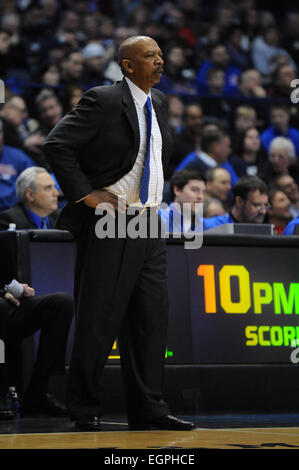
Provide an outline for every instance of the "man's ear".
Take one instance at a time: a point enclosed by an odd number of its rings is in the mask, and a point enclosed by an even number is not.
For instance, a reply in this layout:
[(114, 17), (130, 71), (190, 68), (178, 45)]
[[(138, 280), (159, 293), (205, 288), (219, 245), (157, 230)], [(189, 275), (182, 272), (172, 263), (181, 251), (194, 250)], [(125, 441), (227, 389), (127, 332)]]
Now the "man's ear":
[(32, 202), (34, 199), (33, 193), (34, 194), (30, 188), (26, 188), (25, 195), (26, 200), (30, 202)]
[(240, 196), (236, 196), (235, 199), (235, 204), (238, 209), (242, 208), (243, 207), (245, 202)]
[(173, 192), (175, 196), (178, 196), (181, 192), (182, 190), (178, 188), (178, 187), (174, 185), (173, 188)]
[(125, 72), (129, 75), (133, 73), (134, 72), (134, 68), (130, 59), (123, 59), (122, 62), (122, 67)]

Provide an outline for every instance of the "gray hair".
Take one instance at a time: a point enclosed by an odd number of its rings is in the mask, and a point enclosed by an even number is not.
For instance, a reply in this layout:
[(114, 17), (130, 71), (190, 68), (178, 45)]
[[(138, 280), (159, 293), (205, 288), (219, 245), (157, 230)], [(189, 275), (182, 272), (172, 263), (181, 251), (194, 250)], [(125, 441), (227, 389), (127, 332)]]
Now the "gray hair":
[(21, 173), (17, 179), (16, 184), (16, 193), (19, 201), (25, 204), (26, 200), (26, 190), (29, 188), (33, 192), (37, 192), (38, 188), (37, 189), (36, 178), (37, 174), (42, 173), (48, 173), (46, 169), (42, 167), (31, 167), (26, 169)]
[(275, 147), (276, 148), (283, 150), (287, 152), (289, 158), (293, 160), (296, 160), (296, 154), (295, 147), (293, 143), (290, 139), (283, 137), (275, 137), (271, 142), (269, 149), (269, 155)]

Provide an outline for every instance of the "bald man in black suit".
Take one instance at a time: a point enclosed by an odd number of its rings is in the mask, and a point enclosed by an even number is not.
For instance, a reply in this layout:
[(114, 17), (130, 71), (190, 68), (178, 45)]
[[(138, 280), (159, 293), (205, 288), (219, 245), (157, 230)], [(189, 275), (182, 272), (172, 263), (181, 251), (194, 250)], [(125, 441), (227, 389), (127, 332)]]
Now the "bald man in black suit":
[[(148, 37), (139, 36), (128, 39), (121, 44), (119, 51), (119, 63), (125, 76), (123, 80), (111, 86), (97, 87), (90, 90), (84, 95), (77, 107), (64, 117), (49, 135), (44, 145), (44, 153), (53, 170), (69, 204), (63, 209), (58, 221), (58, 227), (70, 230), (76, 234), (77, 256), (75, 279), (76, 331), (68, 385), (68, 407), (78, 429), (100, 430), (100, 378), (114, 341), (118, 337), (121, 356), (122, 372), (125, 385), (129, 425), (131, 429), (162, 429), (191, 430), (195, 425), (170, 415), (162, 394), (164, 361), (167, 336), (168, 300), (165, 241), (161, 238), (98, 238), (95, 233), (95, 226), (102, 216), (96, 215), (95, 210), (98, 204), (109, 203), (115, 211), (116, 222), (120, 212), (127, 211), (128, 206), (139, 206), (148, 224), (152, 207), (156, 210), (162, 199), (163, 177), (171, 149), (171, 135), (168, 127), (167, 100), (163, 93), (151, 88), (158, 82), (163, 71), (162, 53), (156, 41)], [(143, 203), (140, 193), (147, 163), (151, 166), (147, 198)], [(146, 125), (145, 106), (149, 100), (151, 105), (152, 126), (150, 133)], [(150, 145), (150, 153), (145, 151), (146, 145)]]

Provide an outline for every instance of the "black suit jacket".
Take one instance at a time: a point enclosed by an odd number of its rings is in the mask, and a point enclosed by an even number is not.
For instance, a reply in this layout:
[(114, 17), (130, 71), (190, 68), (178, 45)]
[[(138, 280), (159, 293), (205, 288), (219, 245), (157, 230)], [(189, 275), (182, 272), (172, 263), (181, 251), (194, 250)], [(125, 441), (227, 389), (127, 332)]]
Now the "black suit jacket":
[[(27, 213), (22, 204), (19, 202), (12, 207), (0, 213), (0, 230), (4, 230), (8, 229), (10, 223), (15, 223), (17, 230), (35, 229), (37, 228), (33, 223)], [(54, 228), (58, 212), (57, 210), (48, 216), (51, 228)]]
[[(78, 228), (78, 223), (83, 216), (87, 206), (83, 203), (73, 204), (90, 193), (94, 189), (100, 189), (116, 182), (131, 170), (136, 160), (139, 148), (140, 140), (138, 119), (133, 99), (125, 79), (111, 86), (94, 87), (86, 92), (77, 106), (61, 120), (49, 134), (43, 146), (44, 154), (50, 165), (63, 191), (66, 198), (70, 203), (63, 208), (59, 217), (58, 228), (72, 230)], [(164, 174), (171, 150), (171, 135), (168, 123), (168, 104), (166, 96), (161, 91), (151, 89), (152, 101), (157, 117), (162, 137), (162, 161)]]

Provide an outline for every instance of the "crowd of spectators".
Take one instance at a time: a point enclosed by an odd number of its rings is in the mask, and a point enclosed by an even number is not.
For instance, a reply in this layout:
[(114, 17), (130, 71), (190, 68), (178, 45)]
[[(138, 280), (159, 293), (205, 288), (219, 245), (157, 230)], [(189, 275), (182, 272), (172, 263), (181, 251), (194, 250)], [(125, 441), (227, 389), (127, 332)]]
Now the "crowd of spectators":
[[(271, 209), (264, 220), (279, 224), (278, 233), (283, 225), (299, 214), (299, 117), (295, 82), (299, 53), (299, 9), (294, 2), (287, 2), (283, 13), (274, 7), (272, 2), (225, 0), (210, 2), (203, 0), (173, 0), (157, 2), (148, 0), (3, 0), (0, 6), (0, 78), (5, 84), (5, 100), (0, 109), (0, 211), (8, 210), (18, 202), (15, 187), (18, 176), (28, 167), (35, 166), (45, 168), (51, 175), (51, 170), (42, 153), (42, 145), (47, 134), (66, 113), (73, 108), (87, 89), (99, 85), (109, 85), (123, 77), (117, 62), (118, 45), (127, 37), (142, 34), (156, 39), (164, 54), (164, 73), (157, 87), (169, 96), (169, 122), (173, 135), (173, 152), (165, 179), (164, 201), (171, 203), (170, 181), (176, 172), (187, 169), (200, 171), (206, 183), (205, 216), (220, 215), (233, 209), (233, 190), (239, 179), (248, 176), (258, 176), (267, 184)], [(274, 209), (282, 198), (288, 207), (282, 218)]]

